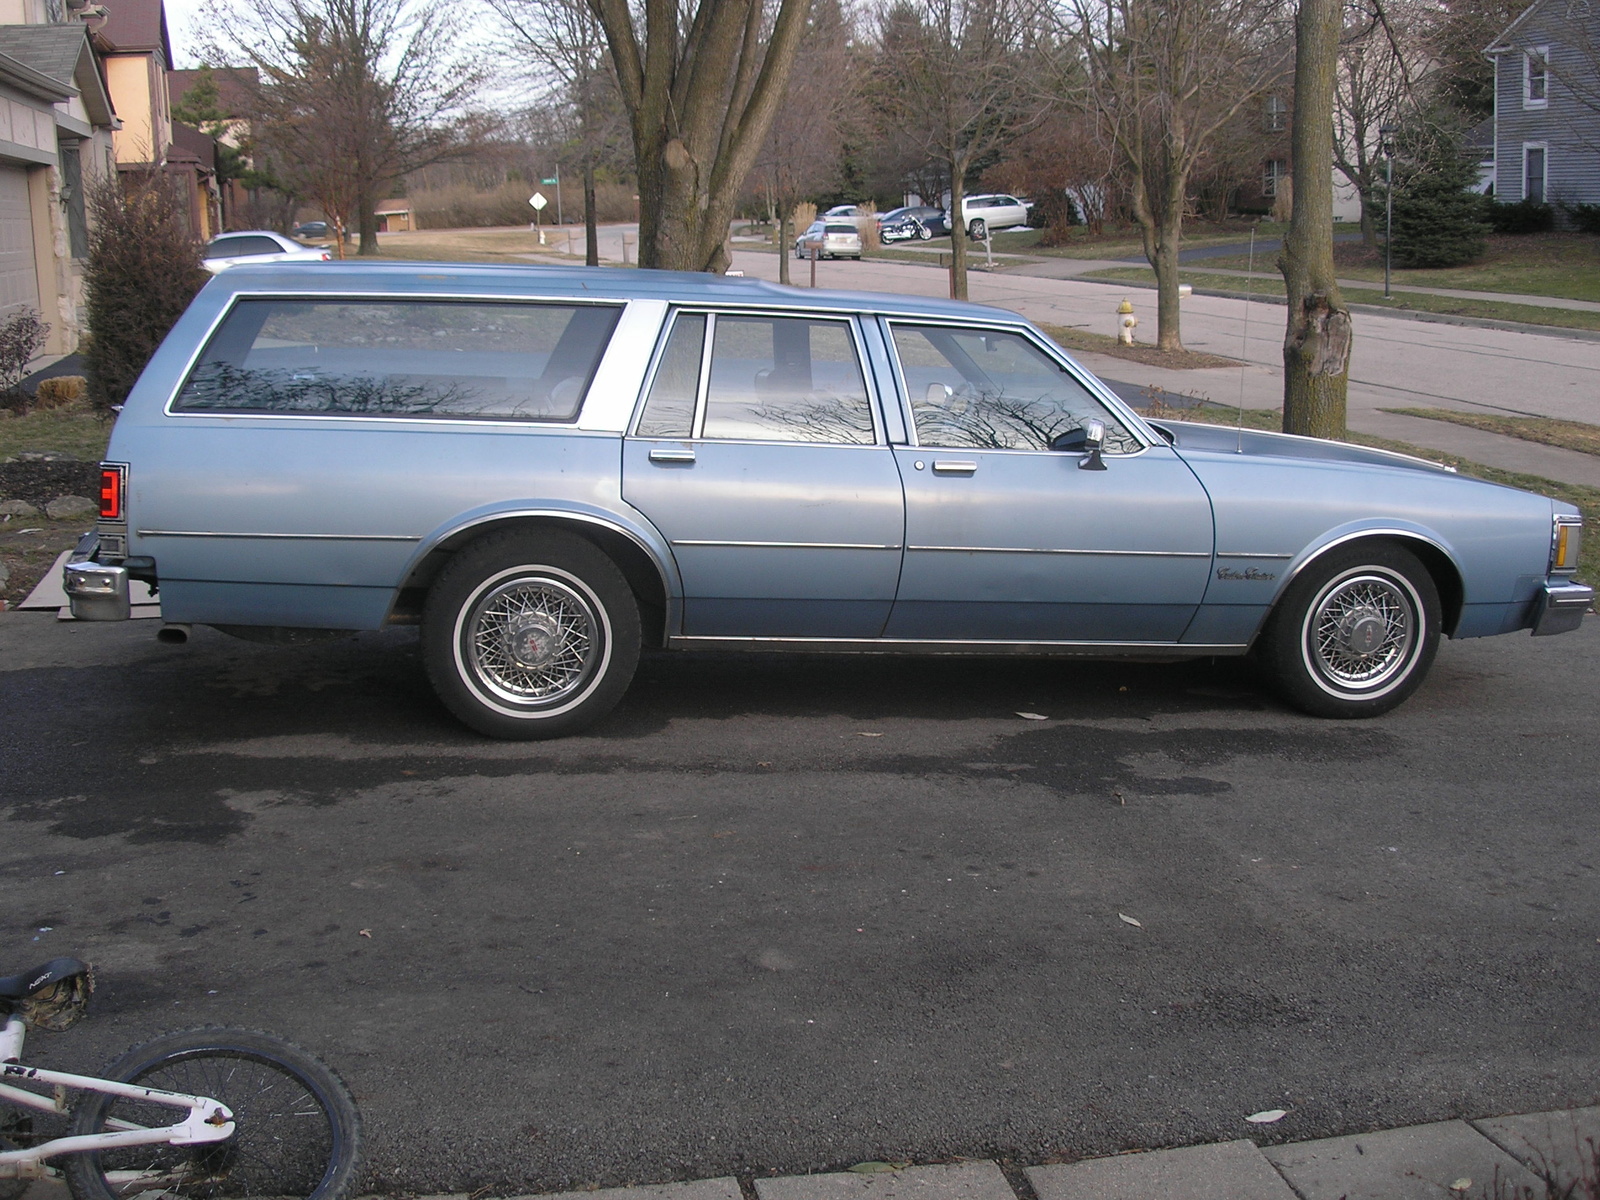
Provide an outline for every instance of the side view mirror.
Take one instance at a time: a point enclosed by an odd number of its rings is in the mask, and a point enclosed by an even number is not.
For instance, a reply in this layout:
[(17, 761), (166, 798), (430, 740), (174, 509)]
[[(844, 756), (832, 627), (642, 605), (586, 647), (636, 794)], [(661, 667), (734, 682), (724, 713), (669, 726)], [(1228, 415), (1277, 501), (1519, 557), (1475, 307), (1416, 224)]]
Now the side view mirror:
[(935, 382), (928, 385), (925, 394), (925, 403), (931, 406), (942, 406), (954, 395), (953, 391), (949, 386), (942, 383)]
[(1085, 457), (1079, 462), (1079, 468), (1086, 470), (1106, 470), (1101, 455), (1105, 434), (1104, 422), (1092, 418), (1082, 426), (1065, 432), (1052, 439), (1049, 449), (1062, 452), (1085, 451)]

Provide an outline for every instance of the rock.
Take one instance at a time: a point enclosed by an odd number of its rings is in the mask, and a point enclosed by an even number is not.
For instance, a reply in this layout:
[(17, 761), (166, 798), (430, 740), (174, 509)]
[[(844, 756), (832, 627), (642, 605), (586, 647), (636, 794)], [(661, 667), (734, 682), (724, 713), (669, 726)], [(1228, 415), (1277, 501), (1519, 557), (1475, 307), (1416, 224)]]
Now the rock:
[(8, 585), (10, 576), (10, 568), (2, 562), (0, 562), (0, 589), (4, 589)]
[(31, 516), (38, 515), (39, 509), (26, 501), (17, 499), (0, 500), (0, 517)]
[(95, 501), (79, 496), (61, 496), (45, 504), (45, 514), (52, 519), (59, 519), (98, 516), (99, 506)]
[(33, 462), (75, 462), (80, 461), (76, 457), (65, 452), (45, 450), (47, 451), (23, 451), (5, 461), (14, 463)]

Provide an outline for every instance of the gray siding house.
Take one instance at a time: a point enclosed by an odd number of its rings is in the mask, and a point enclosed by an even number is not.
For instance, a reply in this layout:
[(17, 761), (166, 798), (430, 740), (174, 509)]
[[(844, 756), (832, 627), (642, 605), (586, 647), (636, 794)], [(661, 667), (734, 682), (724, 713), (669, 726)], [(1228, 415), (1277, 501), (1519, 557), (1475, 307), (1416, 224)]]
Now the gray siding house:
[(1495, 62), (1495, 196), (1501, 203), (1528, 199), (1549, 203), (1600, 203), (1600, 4), (1584, 0), (1535, 0), (1485, 51)]

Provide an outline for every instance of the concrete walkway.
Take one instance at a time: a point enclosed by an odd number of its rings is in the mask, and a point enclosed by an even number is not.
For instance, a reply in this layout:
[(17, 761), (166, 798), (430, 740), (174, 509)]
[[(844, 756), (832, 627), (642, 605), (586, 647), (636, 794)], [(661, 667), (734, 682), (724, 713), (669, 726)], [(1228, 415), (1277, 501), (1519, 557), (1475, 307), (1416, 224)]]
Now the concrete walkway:
[[(1565, 1183), (1595, 1172), (1595, 1145), (1600, 1142), (1600, 1107), (1506, 1117), (1452, 1121), (1324, 1139), (1259, 1146), (1249, 1139), (1010, 1170), (1010, 1177), (996, 1161), (969, 1160), (925, 1167), (867, 1163), (846, 1172), (755, 1178), (743, 1187), (737, 1177), (549, 1194), (538, 1200), (745, 1200), (753, 1193), (755, 1200), (1464, 1200), (1509, 1196), (1514, 1186), (1544, 1196), (1544, 1175)], [(24, 1200), (48, 1200), (40, 1191)]]

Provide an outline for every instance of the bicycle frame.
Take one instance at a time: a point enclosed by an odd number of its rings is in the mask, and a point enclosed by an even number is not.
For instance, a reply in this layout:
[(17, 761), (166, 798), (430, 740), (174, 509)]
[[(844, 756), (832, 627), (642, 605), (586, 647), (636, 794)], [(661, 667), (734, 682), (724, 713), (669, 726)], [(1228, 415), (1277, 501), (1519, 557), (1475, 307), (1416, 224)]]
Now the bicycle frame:
[[(235, 1132), (232, 1111), (214, 1099), (25, 1066), (20, 1061), (26, 1028), (20, 1016), (10, 1015), (0, 1033), (0, 1080), (51, 1086), (54, 1092), (49, 1097), (14, 1086), (12, 1082), (0, 1082), (0, 1100), (25, 1108), (62, 1115), (70, 1111), (66, 1102), (67, 1090), (90, 1091), (187, 1110), (186, 1118), (171, 1125), (153, 1128), (109, 1118), (109, 1132), (58, 1138), (27, 1149), (0, 1151), (0, 1178), (49, 1178), (57, 1172), (44, 1161), (59, 1155), (151, 1144), (196, 1145), (226, 1140)], [(106, 1172), (112, 1182), (137, 1182), (147, 1172)]]

